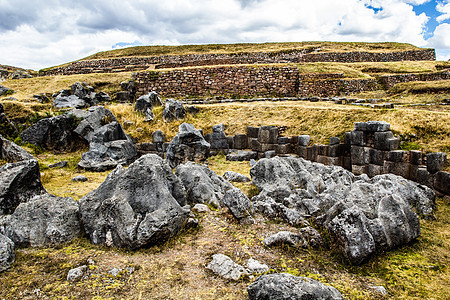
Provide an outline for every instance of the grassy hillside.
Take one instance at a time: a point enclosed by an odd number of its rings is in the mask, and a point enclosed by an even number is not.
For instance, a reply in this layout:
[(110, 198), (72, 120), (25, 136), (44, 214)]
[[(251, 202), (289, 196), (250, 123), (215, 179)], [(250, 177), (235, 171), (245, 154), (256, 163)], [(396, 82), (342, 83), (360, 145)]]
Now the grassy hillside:
[(417, 50), (419, 48), (410, 44), (402, 43), (373, 43), (351, 42), (287, 42), (283, 43), (263, 43), (257, 44), (251, 43), (229, 44), (188, 45), (174, 46), (140, 46), (101, 52), (82, 59), (82, 60), (91, 59), (99, 59), (132, 56), (147, 56), (170, 55), (200, 54), (209, 53), (232, 53), (272, 51), (287, 51), (301, 49), (317, 49), (323, 52), (366, 51), (375, 51), (383, 52), (394, 51)]

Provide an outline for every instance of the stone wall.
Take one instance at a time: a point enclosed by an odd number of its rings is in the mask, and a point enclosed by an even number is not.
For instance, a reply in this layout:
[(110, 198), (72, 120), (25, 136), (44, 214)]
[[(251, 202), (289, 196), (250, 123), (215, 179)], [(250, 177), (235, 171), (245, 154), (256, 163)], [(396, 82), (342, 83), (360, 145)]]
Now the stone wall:
[(296, 50), (273, 52), (260, 52), (225, 54), (201, 54), (179, 55), (170, 55), (143, 57), (129, 57), (105, 59), (93, 60), (84, 60), (73, 62), (65, 66), (58, 67), (40, 72), (40, 76), (55, 75), (66, 75), (105, 72), (118, 72), (144, 70), (150, 68), (175, 68), (193, 66), (220, 65), (227, 64), (273, 64), (288, 63), (311, 62), (373, 62), (400, 61), (435, 60), (435, 53), (434, 49), (426, 49), (380, 53), (370, 52), (309, 53), (315, 49), (308, 49), (306, 50)]
[(379, 81), (386, 89), (392, 88), (395, 84), (404, 82), (419, 81), (429, 81), (446, 80), (450, 80), (450, 71), (446, 70), (441, 72), (410, 74), (404, 74), (388, 75), (380, 76)]
[[(331, 137), (329, 145), (322, 145), (318, 144), (310, 145), (311, 138), (307, 135), (287, 137), (282, 136), (282, 129), (274, 126), (248, 127), (246, 134), (237, 134), (233, 136), (219, 136), (217, 142), (214, 135), (210, 134), (204, 137), (211, 145), (211, 153), (225, 152), (228, 160), (237, 160), (242, 161), (261, 158), (268, 158), (278, 155), (289, 155), (294, 154), (311, 161), (317, 162), (327, 165), (341, 166), (351, 171), (357, 175), (366, 174), (370, 177), (388, 173), (392, 173), (428, 186), (445, 195), (450, 195), (450, 173), (442, 171), (447, 162), (447, 155), (443, 153), (430, 153), (426, 154), (415, 150), (409, 151), (397, 150), (399, 146), (399, 141), (390, 130), (390, 124), (376, 121), (355, 123), (355, 129), (345, 134), (343, 141), (336, 137)], [(163, 156), (168, 144), (161, 145), (158, 153), (156, 144), (152, 143), (137, 144), (137, 148), (141, 154), (152, 152)]]

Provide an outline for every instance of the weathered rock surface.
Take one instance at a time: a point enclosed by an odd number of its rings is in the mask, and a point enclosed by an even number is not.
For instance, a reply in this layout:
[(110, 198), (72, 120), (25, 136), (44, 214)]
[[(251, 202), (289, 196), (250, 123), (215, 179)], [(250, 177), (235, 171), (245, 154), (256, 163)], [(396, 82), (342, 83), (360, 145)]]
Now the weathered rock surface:
[(231, 258), (223, 254), (215, 254), (212, 261), (206, 267), (211, 270), (218, 275), (226, 279), (238, 280), (241, 275), (248, 274), (244, 267), (235, 263)]
[(344, 299), (338, 290), (330, 286), (325, 285), (313, 279), (303, 277), (299, 277), (286, 273), (280, 273), (276, 274), (269, 274), (258, 277), (256, 281), (247, 288), (250, 300), (276, 299), (279, 300), (299, 300), (303, 299), (318, 300), (333, 300)]
[(135, 106), (135, 110), (143, 114), (147, 122), (151, 121), (154, 119), (153, 108), (153, 104), (151, 100), (150, 94), (148, 95), (144, 95), (140, 97), (136, 100)]
[(178, 233), (189, 216), (190, 210), (186, 203), (186, 193), (180, 181), (172, 172), (168, 165), (157, 155), (149, 154), (143, 156), (130, 165), (126, 170), (120, 165), (113, 171), (109, 175), (99, 188), (89, 193), (79, 201), (82, 218), (86, 232), (92, 243), (110, 245), (132, 249), (161, 243)]
[(12, 91), (10, 88), (0, 85), (0, 96), (1, 96), (9, 92), (10, 91)]
[(213, 132), (209, 134), (206, 135), (205, 139), (210, 143), (211, 147), (211, 149), (217, 149), (215, 150), (222, 149), (228, 149), (228, 145), (227, 138), (225, 134), (225, 129), (223, 124), (213, 125)]
[(0, 229), (1, 233), (7, 236), (14, 242), (16, 246), (34, 246), (32, 247), (42, 246), (55, 245), (67, 242), (80, 235), (81, 231), (81, 227), (78, 203), (71, 198), (67, 197), (66, 198), (54, 196), (49, 194), (45, 194), (41, 196), (37, 196), (25, 203), (21, 203), (15, 210), (13, 214), (5, 216), (0, 219)]
[(311, 227), (306, 227), (301, 229), (299, 233), (295, 233), (287, 231), (281, 231), (266, 238), (262, 242), (265, 246), (271, 247), (277, 245), (288, 244), (295, 247), (309, 248), (310, 247), (315, 248), (319, 247), (323, 245), (323, 240), (321, 236), (318, 231)]
[(196, 129), (192, 124), (184, 123), (179, 126), (179, 131), (177, 135), (173, 138), (169, 145), (167, 149), (166, 158), (168, 163), (171, 168), (174, 168), (180, 164), (190, 161), (201, 162), (205, 160), (209, 155), (210, 148), (210, 144), (206, 141), (200, 131)]
[(187, 201), (192, 204), (199, 203), (212, 205), (216, 207), (221, 207), (223, 204), (223, 197), (227, 191), (233, 188), (231, 184), (216, 174), (206, 166), (191, 162), (187, 162), (178, 166), (175, 171), (176, 176), (180, 179), (187, 192)]
[(75, 95), (71, 95), (65, 96), (59, 95), (54, 99), (53, 103), (53, 107), (58, 108), (76, 108), (78, 109), (87, 107), (88, 105), (85, 100), (81, 99)]
[(59, 116), (43, 119), (34, 124), (21, 133), (20, 138), (21, 136), (22, 141), (41, 147), (45, 149), (64, 152), (73, 150), (82, 145), (86, 144), (74, 131), (80, 121), (71, 115), (62, 115)]
[(83, 154), (81, 160), (78, 164), (79, 167), (89, 170), (96, 171), (102, 171), (115, 168), (118, 164), (128, 164), (134, 161), (137, 156), (137, 151), (135, 146), (123, 130), (122, 126), (116, 122), (112, 122), (97, 129), (93, 135), (89, 147), (89, 151)]
[(12, 142), (0, 135), (0, 158), (12, 163), (13, 162), (18, 162), (20, 161), (34, 159), (33, 155), (32, 155), (22, 148), (13, 142)]
[(253, 223), (254, 221), (252, 217), (252, 212), (253, 210), (249, 198), (238, 188), (233, 188), (226, 191), (222, 201), (225, 206), (229, 208), (232, 214), (235, 218), (241, 222), (248, 223)]
[(67, 281), (74, 282), (81, 280), (86, 277), (87, 274), (89, 269), (88, 266), (84, 265), (81, 266), (70, 270), (69, 271), (67, 277)]
[(74, 130), (74, 132), (85, 139), (89, 143), (91, 142), (94, 135), (94, 132), (103, 126), (112, 122), (117, 122), (117, 120), (110, 110), (107, 109), (102, 106), (94, 106), (87, 109), (86, 111), (82, 110), (73, 110), (67, 113), (69, 116), (73, 116), (77, 118), (82, 119)]
[(179, 120), (183, 119), (186, 115), (186, 111), (181, 101), (179, 101), (172, 99), (167, 99), (165, 103), (164, 109), (163, 112), (163, 120), (167, 122), (170, 122), (174, 120)]
[(247, 262), (247, 272), (251, 274), (258, 273), (264, 273), (268, 271), (269, 271), (269, 266), (258, 261), (252, 258), (250, 258)]
[(83, 108), (96, 105), (100, 102), (111, 101), (111, 99), (109, 95), (103, 92), (98, 93), (94, 92), (94, 88), (84, 83), (77, 82), (72, 85), (70, 90), (63, 90), (56, 94), (53, 104), (54, 108)]
[(251, 179), (244, 175), (234, 172), (230, 171), (226, 171), (223, 176), (224, 178), (230, 182), (250, 182), (251, 180)]
[(14, 248), (15, 246), (13, 241), (7, 237), (1, 234), (0, 235), (0, 272), (2, 272), (6, 270), (11, 267), (15, 260), (15, 255)]
[(0, 215), (9, 214), (13, 213), (18, 205), (21, 203), (26, 202), (35, 196), (46, 192), (41, 182), (38, 160), (27, 160), (14, 163), (8, 163), (0, 167)]
[(0, 135), (3, 135), (7, 137), (14, 137), (18, 136), (19, 133), (14, 123), (8, 119), (8, 118), (4, 112), (4, 108), (2, 104), (0, 102)]
[(356, 176), (340, 167), (332, 167), (310, 162), (302, 159), (277, 157), (270, 159), (261, 159), (250, 171), (253, 181), (261, 192), (252, 199), (254, 208), (269, 217), (279, 217), (293, 224), (301, 224), (304, 219), (312, 217), (317, 222), (327, 228), (333, 238), (341, 244), (344, 253), (353, 264), (360, 264), (378, 249), (390, 249), (408, 243), (420, 235), (419, 218), (412, 208), (425, 217), (432, 218), (434, 205), (434, 192), (426, 187), (392, 174), (379, 175), (370, 179), (366, 176)]
[(227, 154), (226, 159), (230, 161), (250, 161), (253, 159), (257, 159), (258, 157), (258, 153), (255, 151), (250, 151), (240, 150), (238, 151)]

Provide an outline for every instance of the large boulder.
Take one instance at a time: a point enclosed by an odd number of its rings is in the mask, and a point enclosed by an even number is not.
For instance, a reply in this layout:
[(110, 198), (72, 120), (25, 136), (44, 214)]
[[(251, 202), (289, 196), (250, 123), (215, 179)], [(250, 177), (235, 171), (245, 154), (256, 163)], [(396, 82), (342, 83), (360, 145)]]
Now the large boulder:
[(241, 222), (247, 223), (251, 223), (254, 221), (251, 215), (253, 211), (249, 198), (238, 188), (232, 188), (227, 191), (224, 196), (222, 201), (226, 207), (228, 207), (234, 217)]
[(213, 132), (209, 134), (206, 135), (205, 139), (210, 143), (211, 147), (211, 149), (219, 150), (224, 149), (229, 149), (228, 144), (224, 129), (225, 129), (223, 124), (213, 125)]
[(44, 194), (36, 197), (25, 203), (21, 203), (11, 215), (3, 216), (0, 220), (0, 229), (1, 233), (7, 236), (14, 242), (16, 246), (30, 246), (35, 247), (52, 245), (56, 245), (70, 241), (81, 234), (81, 226), (78, 203), (71, 198), (67, 197), (63, 198), (48, 194)]
[(149, 154), (143, 156), (130, 165), (126, 170), (120, 165), (110, 173), (104, 182), (95, 190), (80, 199), (80, 210), (86, 233), (93, 244), (103, 244), (134, 249), (164, 242), (178, 233), (189, 216), (190, 210), (186, 203), (186, 194), (183, 186), (180, 181), (172, 172), (168, 165), (157, 155)]
[(154, 118), (153, 109), (153, 105), (151, 100), (150, 95), (143, 95), (136, 100), (135, 106), (135, 110), (139, 112), (144, 115), (146, 123), (147, 122), (152, 121)]
[(53, 117), (42, 119), (22, 132), (20, 136), (23, 142), (26, 142), (41, 147), (45, 149), (63, 152), (70, 151), (85, 145), (85, 142), (73, 130), (78, 126), (79, 120), (72, 115), (61, 115)]
[(95, 131), (101, 127), (112, 122), (117, 121), (116, 117), (112, 113), (111, 111), (102, 106), (94, 106), (87, 109), (86, 111), (82, 110), (73, 110), (68, 113), (68, 115), (71, 115), (81, 120), (78, 125), (73, 131), (85, 139), (89, 143), (91, 142)]
[(13, 213), (19, 204), (26, 202), (35, 196), (46, 192), (41, 182), (38, 160), (26, 160), (14, 163), (8, 163), (0, 167), (0, 215), (9, 214)]
[(227, 191), (233, 188), (232, 185), (206, 166), (191, 162), (187, 162), (178, 166), (175, 171), (176, 176), (180, 179), (187, 192), (187, 199), (189, 203), (194, 204), (198, 203), (205, 204), (209, 204), (215, 207), (221, 207), (223, 204), (223, 197)]
[(165, 103), (165, 104), (163, 112), (163, 120), (167, 122), (170, 122), (175, 120), (179, 120), (183, 119), (186, 115), (186, 111), (181, 101), (176, 100), (172, 99), (167, 99)]
[(65, 89), (54, 95), (55, 99), (52, 105), (56, 108), (83, 108), (96, 105), (100, 102), (107, 102), (111, 101), (111, 97), (107, 94), (103, 92), (98, 93), (94, 92), (94, 88), (88, 85), (84, 82), (77, 82), (72, 85), (70, 90)]
[(78, 164), (79, 167), (93, 171), (103, 171), (115, 168), (118, 164), (129, 164), (134, 161), (137, 156), (137, 151), (135, 146), (129, 137), (125, 133), (121, 125), (116, 122), (112, 122), (97, 129), (92, 136), (89, 147), (89, 151), (83, 154), (81, 160)]
[(279, 273), (277, 274), (269, 274), (258, 277), (247, 289), (250, 300), (276, 299), (279, 300), (301, 300), (305, 299), (314, 300), (339, 300), (344, 299), (338, 290), (330, 286), (325, 285), (313, 279), (305, 277), (299, 277), (286, 273)]
[(13, 142), (12, 142), (0, 135), (0, 158), (7, 161), (8, 162), (18, 162), (20, 161), (34, 159), (33, 155), (32, 155), (22, 148)]
[(84, 108), (88, 106), (88, 103), (84, 100), (80, 98), (75, 95), (69, 95), (67, 96), (59, 95), (54, 99), (53, 103), (53, 107), (58, 108), (78, 108), (76, 109)]
[(169, 145), (167, 150), (166, 157), (168, 163), (171, 168), (174, 168), (180, 164), (190, 161), (201, 162), (205, 160), (209, 155), (210, 148), (210, 144), (205, 140), (201, 132), (192, 125), (187, 123), (184, 123), (179, 126), (179, 131), (177, 135), (173, 138)]
[(1, 234), (0, 235), (0, 272), (2, 272), (6, 270), (11, 267), (15, 260), (15, 255), (14, 248), (15, 246), (13, 241), (7, 237)]
[(412, 241), (420, 235), (419, 219), (417, 213), (428, 218), (433, 218), (434, 198), (434, 192), (430, 189), (396, 175), (390, 174), (376, 176), (370, 179), (366, 176), (357, 177), (340, 167), (326, 166), (301, 159), (276, 157), (271, 159), (262, 159), (251, 169), (250, 174), (260, 193), (252, 199), (253, 205), (257, 210), (271, 218), (281, 218), (294, 225), (300, 224), (307, 218), (314, 218), (317, 223), (328, 229), (331, 235), (341, 246), (344, 254), (353, 264), (359, 264), (365, 261), (370, 255), (378, 250), (392, 249)]

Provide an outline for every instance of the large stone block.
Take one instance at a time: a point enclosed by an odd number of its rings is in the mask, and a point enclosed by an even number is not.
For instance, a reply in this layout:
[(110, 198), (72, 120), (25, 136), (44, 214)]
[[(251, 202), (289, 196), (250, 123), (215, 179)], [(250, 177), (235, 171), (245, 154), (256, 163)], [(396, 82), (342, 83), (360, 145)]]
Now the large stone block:
[(367, 165), (352, 165), (351, 168), (353, 174), (358, 175), (366, 174), (367, 172)]
[(278, 128), (274, 126), (261, 126), (258, 133), (258, 141), (263, 144), (276, 144), (278, 139)]
[(309, 143), (311, 139), (312, 138), (308, 135), (301, 135), (299, 136), (298, 137), (298, 145), (300, 146), (304, 146), (304, 147), (308, 146)]
[(383, 166), (375, 164), (370, 164), (368, 165), (367, 166), (367, 175), (370, 177), (372, 177), (383, 174), (384, 168)]
[(254, 151), (259, 151), (261, 143), (256, 139), (258, 138), (252, 138), (250, 139), (251, 143), (251, 150)]
[(311, 161), (317, 161), (318, 150), (318, 146), (316, 145), (314, 145), (310, 147), (307, 147), (307, 159)]
[(332, 157), (339, 157), (343, 155), (344, 153), (344, 145), (342, 144), (336, 144), (328, 146), (327, 155), (327, 156)]
[(382, 150), (390, 150), (391, 145), (389, 140), (394, 138), (394, 136), (392, 132), (391, 131), (388, 131), (384, 132), (375, 132), (374, 135), (374, 148)]
[(322, 144), (318, 145), (318, 155), (325, 156), (327, 156), (328, 148), (328, 146), (326, 145), (320, 145)]
[(351, 161), (351, 157), (349, 156), (344, 156), (343, 159), (343, 165), (342, 163), (343, 168), (347, 169), (345, 170), (350, 170), (351, 172), (352, 166)]
[(369, 163), (369, 154), (370, 148), (357, 146), (352, 146), (351, 149), (351, 157), (352, 165), (364, 165)]
[(285, 154), (292, 153), (291, 145), (289, 144), (282, 144), (280, 145), (276, 145), (276, 149), (275, 150), (277, 154)]
[(390, 124), (386, 122), (382, 121), (370, 121), (366, 122), (356, 122), (355, 125), (355, 130), (357, 130), (369, 132), (382, 132), (389, 131), (390, 129)]
[(387, 154), (387, 160), (393, 162), (407, 162), (408, 160), (408, 152), (406, 151), (399, 150), (395, 150), (393, 151), (389, 151)]
[(369, 163), (378, 165), (383, 166), (387, 155), (387, 152), (385, 151), (374, 149), (371, 148), (369, 151)]
[(433, 178), (430, 173), (431, 172), (428, 172), (427, 168), (423, 167), (419, 167), (417, 171), (417, 182), (423, 185), (425, 185), (429, 187), (433, 187)]
[(364, 131), (358, 131), (354, 130), (350, 132), (351, 136), (350, 138), (351, 144), (351, 145), (360, 146), (366, 146), (367, 144), (367, 136)]
[(409, 176), (409, 164), (404, 162), (399, 162), (385, 161), (384, 166), (384, 173), (390, 173), (404, 177), (404, 178), (408, 178)]
[(258, 138), (259, 127), (254, 127), (248, 126), (247, 129), (247, 134), (248, 138)]
[(450, 173), (440, 171), (436, 173), (434, 183), (434, 188), (438, 191), (446, 195), (450, 195)]
[(435, 153), (431, 153), (427, 154), (427, 170), (432, 174), (433, 174), (442, 170), (446, 164), (447, 160), (447, 156), (446, 153), (441, 152), (437, 152)]
[(298, 146), (297, 149), (297, 154), (300, 156), (298, 157), (305, 158), (306, 160), (307, 156), (307, 147), (303, 146)]
[(261, 152), (274, 151), (276, 150), (276, 146), (278, 145), (274, 144), (262, 144), (261, 142), (259, 150), (257, 151)]
[(418, 150), (411, 150), (409, 153), (409, 160), (410, 164), (417, 165), (421, 165), (422, 163), (422, 152)]
[(248, 140), (247, 135), (243, 134), (236, 134), (233, 139), (233, 143), (234, 147), (232, 148), (241, 150), (242, 149), (246, 149), (248, 145)]
[(277, 144), (282, 145), (291, 143), (291, 138), (289, 137), (278, 137)]

